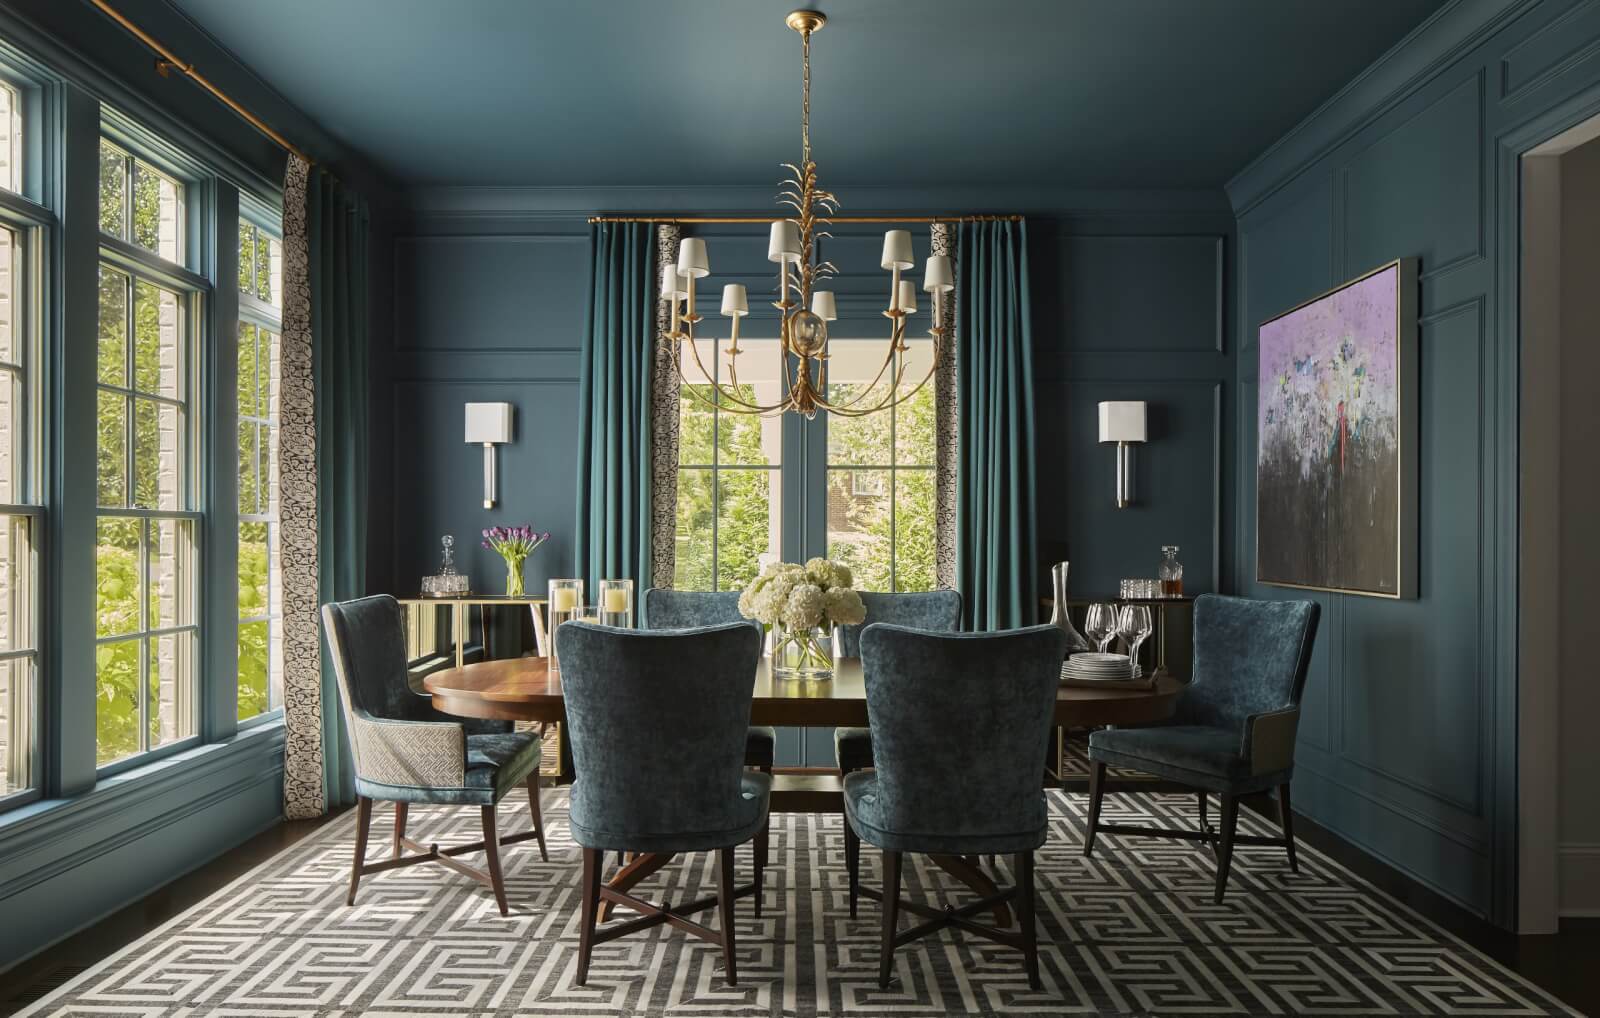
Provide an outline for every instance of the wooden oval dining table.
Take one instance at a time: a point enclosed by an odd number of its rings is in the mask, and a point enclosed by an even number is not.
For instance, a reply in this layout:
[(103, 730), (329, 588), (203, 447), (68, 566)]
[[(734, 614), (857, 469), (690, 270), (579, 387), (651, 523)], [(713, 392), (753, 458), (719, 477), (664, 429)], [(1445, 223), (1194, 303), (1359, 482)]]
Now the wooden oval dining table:
[[(458, 717), (551, 723), (565, 722), (565, 711), (560, 672), (543, 656), (478, 662), (435, 672), (423, 680), (436, 711)], [(859, 658), (836, 660), (833, 679), (793, 680), (773, 676), (769, 659), (763, 656), (755, 669), (750, 724), (796, 727), (867, 727), (869, 723), (863, 672)], [(1056, 701), (1053, 724), (1063, 728), (1151, 723), (1172, 715), (1185, 682), (1161, 674), (1151, 689), (1120, 689), (1061, 686)], [(839, 812), (843, 807), (838, 775), (778, 772), (774, 777), (771, 809), (778, 812)], [(956, 856), (933, 856), (934, 862), (987, 898), (998, 888), (975, 860)], [(611, 885), (626, 891), (672, 859), (667, 854), (638, 854), (612, 877)], [(1009, 926), (1009, 910), (1001, 904), (994, 911), (1000, 926)]]

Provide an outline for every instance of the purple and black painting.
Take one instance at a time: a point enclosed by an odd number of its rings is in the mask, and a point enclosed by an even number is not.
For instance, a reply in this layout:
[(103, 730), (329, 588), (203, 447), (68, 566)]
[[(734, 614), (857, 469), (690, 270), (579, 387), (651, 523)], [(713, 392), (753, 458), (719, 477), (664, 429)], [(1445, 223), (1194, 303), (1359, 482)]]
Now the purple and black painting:
[(1399, 265), (1390, 265), (1262, 325), (1259, 334), (1258, 461), (1258, 579), (1264, 582), (1392, 595), (1400, 589), (1400, 506)]

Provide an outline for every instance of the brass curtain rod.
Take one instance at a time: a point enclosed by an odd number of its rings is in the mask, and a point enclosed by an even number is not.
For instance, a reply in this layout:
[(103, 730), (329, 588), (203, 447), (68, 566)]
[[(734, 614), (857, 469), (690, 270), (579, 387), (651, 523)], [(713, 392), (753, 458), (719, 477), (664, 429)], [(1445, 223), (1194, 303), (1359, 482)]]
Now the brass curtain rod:
[[(937, 216), (917, 215), (895, 216), (829, 216), (827, 222), (834, 224), (948, 223), (961, 222), (1021, 222), (1025, 217), (1015, 214), (1000, 215), (959, 215)], [(593, 216), (588, 219), (589, 223), (725, 224), (746, 224), (769, 223), (776, 219), (785, 218), (780, 214), (764, 216), (734, 216), (720, 217), (698, 216)]]
[(185, 63), (171, 50), (113, 7), (107, 0), (90, 0), (94, 5), (161, 57), (156, 64), (156, 71), (166, 77), (172, 69), (178, 70), (234, 112), (262, 134), (284, 149), (292, 153), (309, 164), (315, 165), (315, 160), (239, 103), (230, 97), (197, 70), (194, 65)]

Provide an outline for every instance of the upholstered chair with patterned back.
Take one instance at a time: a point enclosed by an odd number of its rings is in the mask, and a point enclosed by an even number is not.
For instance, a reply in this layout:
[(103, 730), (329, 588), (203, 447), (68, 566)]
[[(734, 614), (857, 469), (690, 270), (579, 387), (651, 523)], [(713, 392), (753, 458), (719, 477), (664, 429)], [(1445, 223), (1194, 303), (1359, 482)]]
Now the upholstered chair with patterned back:
[[(1084, 854), (1091, 854), (1098, 833), (1177, 838), (1216, 845), (1215, 903), (1222, 903), (1235, 844), (1265, 844), (1285, 847), (1291, 870), (1297, 870), (1289, 793), (1299, 712), (1321, 609), (1310, 600), (1266, 601), (1206, 594), (1195, 602), (1193, 677), (1171, 720), (1149, 728), (1100, 730), (1090, 735), (1091, 799)], [(1099, 824), (1107, 766), (1137, 770), (1198, 790), (1199, 831)], [(1282, 838), (1243, 837), (1235, 834), (1239, 797), (1277, 789)], [(1206, 820), (1207, 794), (1220, 795), (1220, 831), (1212, 831)]]
[[(627, 630), (569, 621), (555, 632), (576, 779), (570, 795), (570, 829), (582, 852), (581, 919), (577, 984), (585, 984), (593, 946), (640, 929), (666, 922), (722, 947), (727, 982), (736, 983), (734, 898), (760, 892), (763, 852), (758, 849), (754, 885), (736, 890), (733, 883), (734, 847), (765, 835), (772, 777), (743, 767), (744, 750), (753, 694), (752, 678), (761, 650), (761, 634), (743, 622), (695, 629)], [(694, 903), (655, 905), (600, 881), (604, 853), (611, 851), (660, 854), (707, 851), (719, 853), (717, 896)], [(601, 900), (634, 908), (644, 917), (597, 931)], [(684, 916), (714, 906), (720, 911), (717, 931), (689, 920)]]
[[(409, 684), (401, 606), (393, 597), (382, 595), (323, 605), (322, 616), (354, 758), (357, 799), (357, 833), (347, 904), (353, 904), (362, 875), (427, 862), (441, 862), (491, 887), (501, 915), (509, 914), (498, 850), (502, 846), (536, 838), (542, 859), (548, 859), (539, 800), (539, 769), (542, 747), (537, 734), (513, 732), (509, 722), (449, 720), (432, 709), (430, 696), (415, 692)], [(406, 836), (407, 810), (412, 803), (479, 806), (484, 840), (445, 848), (417, 843)], [(365, 862), (373, 801), (394, 802), (395, 822), (391, 858), (372, 863)], [(532, 830), (500, 838), (497, 827), (496, 805), (509, 791), (526, 786), (532, 818)], [(484, 850), (488, 871), (480, 871), (455, 861), (455, 856)]]
[[(838, 627), (836, 635), (842, 657), (860, 657), (859, 643), (862, 630), (868, 625), (882, 623), (908, 627), (930, 632), (955, 632), (959, 626), (962, 604), (960, 592), (948, 589), (930, 591), (890, 593), (862, 592), (861, 597), (866, 610), (864, 622), (859, 625)], [(842, 775), (873, 766), (872, 744), (869, 728), (841, 727), (834, 730), (836, 761)]]
[[(876, 769), (853, 772), (844, 778), (845, 844), (851, 914), (855, 914), (858, 896), (877, 898), (883, 905), (879, 984), (888, 987), (894, 947), (948, 926), (1021, 950), (1030, 986), (1039, 988), (1032, 853), (1047, 841), (1048, 809), (1042, 782), (1065, 645), (1065, 634), (1053, 625), (995, 633), (936, 634), (900, 626), (872, 624), (859, 637)], [(948, 856), (1012, 853), (1013, 885), (995, 895), (947, 909), (900, 898), (902, 855), (906, 852)], [(860, 845), (863, 841), (882, 849), (884, 879), (880, 892), (860, 886)], [(995, 929), (968, 918), (1013, 900), (1020, 925), (1019, 931)], [(930, 920), (902, 933), (896, 926), (902, 909)]]
[[(759, 624), (742, 616), (738, 609), (739, 591), (682, 591), (665, 588), (650, 588), (645, 591), (641, 624), (644, 629), (657, 630), (693, 628), (741, 622), (759, 630)], [(770, 773), (774, 765), (776, 732), (772, 726), (750, 726), (747, 730), (745, 764)]]

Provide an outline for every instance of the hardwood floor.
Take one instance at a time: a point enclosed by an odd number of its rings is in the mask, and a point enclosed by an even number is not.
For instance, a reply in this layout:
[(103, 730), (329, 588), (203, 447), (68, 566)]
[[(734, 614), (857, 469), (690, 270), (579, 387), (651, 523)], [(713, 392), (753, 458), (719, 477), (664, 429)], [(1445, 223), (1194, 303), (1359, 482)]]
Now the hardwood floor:
[[(1546, 936), (1518, 936), (1500, 931), (1358, 850), (1303, 816), (1296, 816), (1296, 835), (1303, 843), (1314, 846), (1488, 956), (1544, 988), (1582, 1013), (1600, 1015), (1600, 980), (1594, 979), (1594, 965), (1600, 961), (1600, 920), (1568, 920), (1560, 933)], [(0, 1015), (9, 1015), (216, 891), (247, 870), (309, 834), (331, 818), (319, 820), (284, 823), (248, 841), (235, 850), (160, 889), (0, 975)], [(1271, 803), (1246, 801), (1247, 807), (1270, 813)]]

